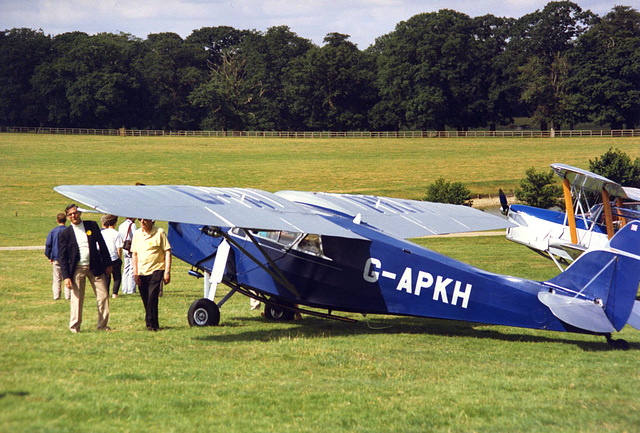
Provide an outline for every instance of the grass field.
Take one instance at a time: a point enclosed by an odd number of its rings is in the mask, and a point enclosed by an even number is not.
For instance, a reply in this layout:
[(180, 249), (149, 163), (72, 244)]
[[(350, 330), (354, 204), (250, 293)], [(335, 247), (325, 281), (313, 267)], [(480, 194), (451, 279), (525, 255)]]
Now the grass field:
[(138, 182), (149, 184), (180, 184), (251, 187), (272, 191), (287, 189), (375, 194), (417, 199), (424, 198), (428, 185), (440, 177), (462, 182), (475, 194), (497, 194), (497, 190), (513, 191), (527, 168), (548, 169), (551, 162), (562, 162), (586, 168), (589, 160), (601, 155), (610, 147), (619, 148), (634, 158), (640, 157), (640, 138), (520, 139), (340, 139), (329, 140), (261, 139), (220, 139), (173, 137), (155, 138), (72, 136), (16, 134), (0, 134), (0, 214), (6, 223), (0, 226), (0, 246), (41, 244), (43, 236), (54, 222), (55, 214), (65, 207), (67, 200), (53, 191), (54, 186), (62, 184), (131, 184)]
[[(186, 275), (187, 266), (178, 261), (160, 304), (160, 333), (146, 333), (142, 303), (136, 296), (124, 296), (111, 301), (111, 333), (94, 331), (96, 316), (93, 294), (87, 296), (83, 334), (68, 333), (69, 304), (51, 299), (50, 266), (41, 251), (0, 251), (0, 432), (182, 432), (191, 430), (237, 432), (255, 431), (490, 432), (635, 432), (640, 427), (640, 333), (627, 327), (620, 335), (631, 343), (631, 351), (612, 351), (602, 337), (389, 316), (362, 318), (354, 325), (307, 317), (298, 323), (267, 323), (238, 295), (223, 307), (221, 327), (188, 328), (186, 309), (201, 293), (201, 284)], [(640, 156), (639, 139), (333, 140), (258, 140), (169, 138), (72, 137), (0, 134), (0, 246), (43, 244), (57, 214), (68, 202), (51, 190), (57, 184), (152, 183), (255, 187), (268, 190), (291, 189), (338, 191), (422, 198), (427, 184), (440, 177), (464, 182), (474, 194), (493, 194), (499, 187), (512, 191), (528, 166), (543, 170), (552, 162), (564, 162), (582, 167), (613, 145), (634, 158)], [(491, 271), (542, 280), (557, 274), (553, 264), (497, 235), (474, 238), (428, 238), (418, 243)]]

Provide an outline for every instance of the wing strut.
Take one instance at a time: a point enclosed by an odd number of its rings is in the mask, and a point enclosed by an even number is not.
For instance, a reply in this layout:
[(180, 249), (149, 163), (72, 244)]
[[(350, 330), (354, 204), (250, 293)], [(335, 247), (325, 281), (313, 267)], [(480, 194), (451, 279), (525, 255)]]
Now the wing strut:
[[(625, 224), (626, 226), (626, 219), (624, 216), (620, 215), (620, 211), (617, 211), (618, 214), (617, 219), (619, 221), (620, 227), (621, 229)], [(623, 208), (623, 201), (621, 197), (617, 197), (616, 200), (616, 206), (621, 209)]]
[(614, 233), (610, 196), (606, 188), (602, 188), (602, 193), (603, 207), (604, 211), (607, 234), (609, 241), (613, 237)]
[(571, 241), (573, 244), (577, 244), (578, 242), (577, 232), (575, 219), (575, 215), (573, 207), (573, 203), (571, 193), (571, 185), (569, 180), (565, 176), (563, 179), (563, 187), (565, 202), (566, 212), (569, 224)]
[(261, 246), (250, 233), (248, 229), (244, 230), (245, 234), (248, 236), (252, 243), (256, 246), (267, 261), (273, 268), (274, 270), (270, 269), (237, 242), (227, 233), (217, 228), (211, 228), (215, 230), (215, 235), (221, 236), (237, 248), (251, 260), (263, 269), (290, 292), (298, 298), (301, 297), (293, 285), (282, 273), (278, 267), (268, 255)]
[(285, 287), (288, 290), (297, 297), (300, 298), (299, 294), (293, 285), (288, 280), (281, 271), (271, 258), (248, 230), (245, 231), (245, 232), (254, 245), (258, 248), (261, 253), (273, 268), (279, 277), (278, 279)]

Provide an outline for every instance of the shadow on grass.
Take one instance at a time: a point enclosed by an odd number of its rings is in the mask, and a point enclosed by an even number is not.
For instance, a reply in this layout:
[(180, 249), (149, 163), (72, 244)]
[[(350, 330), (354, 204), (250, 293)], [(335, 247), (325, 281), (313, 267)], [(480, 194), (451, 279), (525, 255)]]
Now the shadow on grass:
[(26, 397), (30, 395), (30, 393), (25, 391), (8, 391), (6, 392), (0, 392), (0, 399), (2, 399), (8, 396)]
[[(518, 332), (518, 328), (504, 327), (510, 331), (505, 333), (492, 329), (482, 329), (488, 325), (444, 320), (403, 317), (386, 317), (382, 319), (363, 320), (356, 323), (345, 323), (305, 316), (304, 320), (295, 322), (267, 322), (262, 317), (236, 319), (236, 323), (220, 325), (226, 329), (236, 328), (238, 332), (211, 335), (197, 338), (204, 341), (221, 342), (248, 341), (269, 341), (290, 338), (293, 333), (296, 337), (309, 339), (361, 335), (374, 335), (378, 334), (393, 335), (410, 334), (479, 339), (488, 339), (511, 342), (540, 343), (562, 343), (574, 345), (585, 351), (604, 351), (615, 350), (607, 342), (604, 336), (594, 336), (594, 342), (570, 338), (573, 334), (531, 330), (541, 335)], [(243, 331), (241, 322), (259, 322), (264, 325), (264, 329)], [(632, 350), (640, 350), (640, 343), (631, 342), (628, 347)], [(247, 328), (252, 326), (247, 323)]]

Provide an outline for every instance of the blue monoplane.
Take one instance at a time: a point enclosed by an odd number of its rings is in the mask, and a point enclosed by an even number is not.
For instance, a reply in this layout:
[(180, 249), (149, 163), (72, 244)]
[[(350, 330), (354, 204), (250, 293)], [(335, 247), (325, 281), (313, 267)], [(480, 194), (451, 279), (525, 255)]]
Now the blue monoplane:
[[(217, 325), (220, 319), (220, 308), (233, 293), (239, 293), (266, 303), (265, 314), (270, 319), (288, 319), (298, 312), (343, 320), (351, 320), (334, 312), (401, 315), (446, 319), (538, 329), (604, 335), (614, 347), (629, 347), (624, 340), (612, 340), (610, 335), (628, 324), (640, 330), (640, 303), (635, 300), (640, 278), (640, 223), (630, 222), (603, 248), (585, 253), (564, 272), (549, 281), (540, 282), (490, 273), (434, 252), (405, 239), (429, 235), (505, 228), (510, 224), (506, 220), (468, 207), (372, 196), (286, 191), (275, 193), (251, 189), (179, 186), (83, 186), (56, 186), (56, 191), (99, 212), (168, 221), (172, 254), (193, 266), (192, 274), (205, 275), (205, 297), (194, 302), (188, 312), (189, 324), (202, 326)], [(214, 303), (215, 289), (220, 282), (232, 289), (220, 302)]]

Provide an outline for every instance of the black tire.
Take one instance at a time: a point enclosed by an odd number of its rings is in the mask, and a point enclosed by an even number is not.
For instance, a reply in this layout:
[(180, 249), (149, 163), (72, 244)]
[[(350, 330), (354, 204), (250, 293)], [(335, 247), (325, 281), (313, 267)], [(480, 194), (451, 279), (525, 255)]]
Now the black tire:
[(192, 303), (188, 311), (188, 322), (190, 326), (218, 326), (220, 319), (220, 311), (217, 305), (212, 301), (206, 298), (202, 298)]
[(265, 304), (265, 308), (264, 313), (266, 319), (276, 321), (292, 321), (294, 318), (294, 311), (278, 306), (270, 304)]

